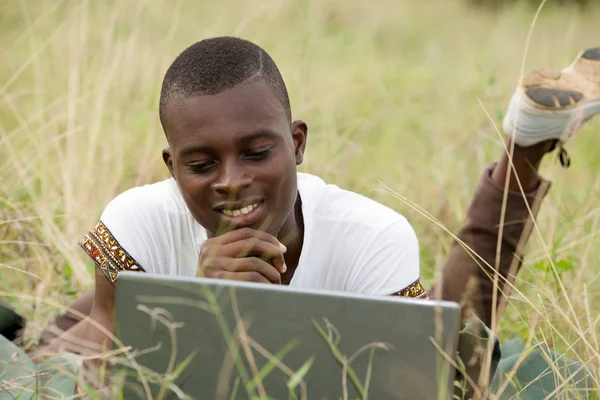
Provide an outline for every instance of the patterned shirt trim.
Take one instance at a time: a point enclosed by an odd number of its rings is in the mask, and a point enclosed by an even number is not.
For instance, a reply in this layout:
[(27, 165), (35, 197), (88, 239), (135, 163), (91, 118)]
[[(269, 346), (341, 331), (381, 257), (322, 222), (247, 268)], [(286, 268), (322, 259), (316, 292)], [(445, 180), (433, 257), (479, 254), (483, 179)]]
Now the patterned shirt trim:
[(100, 221), (92, 230), (79, 241), (79, 244), (111, 283), (115, 285), (119, 272), (124, 271), (138, 271), (145, 272), (143, 268), (125, 251), (105, 225)]
[(424, 288), (419, 279), (418, 279), (405, 288), (397, 292), (392, 294), (392, 296), (404, 297), (411, 298), (428, 299), (427, 293)]

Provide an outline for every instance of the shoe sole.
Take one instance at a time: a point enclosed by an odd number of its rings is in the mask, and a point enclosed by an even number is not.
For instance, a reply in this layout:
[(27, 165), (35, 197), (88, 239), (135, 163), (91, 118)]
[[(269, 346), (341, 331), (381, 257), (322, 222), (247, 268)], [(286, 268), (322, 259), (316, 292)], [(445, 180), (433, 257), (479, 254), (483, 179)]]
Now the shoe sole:
[[(544, 116), (546, 120), (546, 127), (551, 137), (554, 127), (564, 126), (563, 133), (559, 140), (565, 141), (586, 121), (595, 115), (600, 114), (600, 47), (585, 50), (579, 54), (569, 66), (561, 71), (545, 69), (534, 70), (523, 77), (519, 90), (515, 94), (517, 102), (523, 113), (523, 118), (539, 116)], [(530, 131), (525, 128), (520, 132), (522, 143), (534, 143), (541, 139), (539, 132)]]
[(534, 107), (544, 110), (562, 110), (570, 108), (577, 108), (582, 103), (593, 101), (600, 101), (600, 47), (586, 50), (580, 53), (569, 67), (557, 72), (545, 69), (535, 70), (526, 75), (522, 81), (521, 87), (524, 92), (526, 100)]

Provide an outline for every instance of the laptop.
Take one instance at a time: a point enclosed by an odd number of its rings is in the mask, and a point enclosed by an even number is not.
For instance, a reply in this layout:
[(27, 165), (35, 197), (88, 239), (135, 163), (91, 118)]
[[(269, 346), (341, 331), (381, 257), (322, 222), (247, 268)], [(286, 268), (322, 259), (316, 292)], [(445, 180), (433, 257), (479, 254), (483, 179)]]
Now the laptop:
[(123, 377), (125, 398), (156, 398), (160, 394), (162, 398), (223, 399), (428, 399), (451, 398), (455, 371), (450, 360), (455, 360), (460, 318), (460, 306), (453, 302), (419, 300), (385, 296), (369, 296), (340, 292), (298, 289), (287, 286), (124, 272), (120, 274), (116, 292), (115, 337), (125, 346), (130, 347), (128, 358), (114, 373)]

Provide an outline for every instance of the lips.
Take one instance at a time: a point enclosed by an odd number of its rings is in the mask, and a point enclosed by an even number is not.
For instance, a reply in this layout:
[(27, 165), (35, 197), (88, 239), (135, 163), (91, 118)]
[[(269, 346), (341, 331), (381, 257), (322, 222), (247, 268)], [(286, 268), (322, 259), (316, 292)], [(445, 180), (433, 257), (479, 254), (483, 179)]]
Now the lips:
[(254, 200), (252, 201), (234, 203), (225, 203), (218, 205), (215, 209), (221, 216), (225, 220), (230, 224), (239, 227), (244, 227), (253, 225), (259, 220), (262, 213), (263, 200)]
[(246, 215), (252, 211), (257, 207), (259, 206), (260, 202), (257, 202), (238, 209), (224, 209), (220, 211), (222, 213), (227, 216), (234, 217), (236, 217), (242, 215)]

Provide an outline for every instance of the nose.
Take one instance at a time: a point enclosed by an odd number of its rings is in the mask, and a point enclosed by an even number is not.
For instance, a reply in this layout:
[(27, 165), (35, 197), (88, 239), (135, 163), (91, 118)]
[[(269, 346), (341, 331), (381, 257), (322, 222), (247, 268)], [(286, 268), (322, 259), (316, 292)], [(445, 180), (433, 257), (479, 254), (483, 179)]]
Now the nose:
[(236, 162), (232, 161), (230, 162), (222, 163), (217, 179), (213, 182), (213, 188), (217, 193), (229, 195), (236, 195), (241, 190), (249, 186), (253, 180), (249, 173), (241, 166)]

